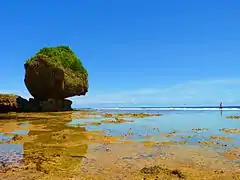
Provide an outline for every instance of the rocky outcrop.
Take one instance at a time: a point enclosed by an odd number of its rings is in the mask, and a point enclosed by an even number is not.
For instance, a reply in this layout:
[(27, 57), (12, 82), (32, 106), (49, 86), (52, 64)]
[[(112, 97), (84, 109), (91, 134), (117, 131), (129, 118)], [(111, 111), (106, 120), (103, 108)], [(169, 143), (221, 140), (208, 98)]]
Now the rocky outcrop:
[(35, 99), (42, 100), (54, 99), (58, 100), (62, 100), (69, 97), (76, 96), (85, 95), (88, 91), (88, 74), (87, 72), (79, 60), (69, 47), (61, 46), (50, 48), (44, 48), (40, 50), (37, 54), (25, 63), (25, 77), (24, 81), (26, 86), (30, 93)]
[(41, 101), (31, 98), (30, 97), (29, 101), (19, 96), (11, 94), (0, 94), (0, 113), (15, 112), (49, 112), (64, 111), (68, 111), (73, 109), (71, 107), (72, 101), (64, 99), (65, 100), (60, 100), (50, 99)]
[(41, 101), (31, 98), (30, 97), (29, 102), (33, 108), (31, 109), (35, 109), (32, 111), (39, 112), (50, 112), (63, 111), (67, 111), (72, 110), (71, 105), (72, 105), (72, 101), (66, 99), (62, 100), (60, 100), (50, 99)]
[(12, 112), (24, 112), (28, 111), (30, 107), (28, 101), (25, 99), (19, 96), (11, 94), (0, 94), (0, 111), (1, 113)]
[(71, 109), (72, 101), (64, 99), (65, 100), (61, 100), (49, 99), (49, 100), (41, 102), (41, 110), (45, 112), (48, 111), (64, 111), (73, 110)]
[(29, 101), (19, 96), (10, 94), (0, 94), (0, 113), (9, 112), (31, 112), (64, 111), (71, 110), (72, 101), (65, 99), (69, 97), (84, 95), (88, 92), (88, 74), (86, 70), (83, 66), (81, 62), (78, 58), (69, 47), (65, 46), (59, 46), (55, 47), (42, 48), (35, 56), (26, 61), (24, 65), (25, 69), (25, 76), (24, 81), (29, 93), (34, 97), (29, 99)]

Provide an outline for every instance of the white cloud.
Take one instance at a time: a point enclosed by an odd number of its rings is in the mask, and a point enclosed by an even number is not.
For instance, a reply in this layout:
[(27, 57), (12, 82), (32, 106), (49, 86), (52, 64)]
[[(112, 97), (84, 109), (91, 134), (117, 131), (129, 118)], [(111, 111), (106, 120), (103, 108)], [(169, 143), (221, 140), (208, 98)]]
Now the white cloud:
[(103, 94), (93, 94), (89, 93), (87, 96), (70, 98), (74, 101), (74, 106), (101, 106), (112, 105), (123, 106), (125, 105), (132, 106), (137, 104), (142, 105), (155, 105), (159, 106), (168, 105), (181, 105), (185, 104), (192, 105), (214, 105), (218, 104), (221, 99), (225, 104), (229, 103), (233, 104), (236, 103), (240, 103), (240, 97), (238, 97), (240, 90), (240, 79), (224, 79), (220, 80), (199, 80), (182, 83), (160, 88), (146, 88), (135, 90), (114, 92), (116, 93), (107, 92)]
[[(91, 93), (91, 88), (89, 93), (85, 96), (69, 98), (73, 100), (73, 106), (78, 107), (87, 107), (110, 106), (172, 106), (185, 105), (183, 104), (192, 105), (217, 105), (222, 99), (224, 104), (240, 104), (240, 79), (223, 79), (221, 80), (197, 80), (163, 87), (155, 88), (145, 88), (134, 90), (123, 91), (119, 90), (119, 92), (107, 92), (99, 94), (95, 93), (96, 94)], [(0, 93), (12, 94), (16, 94), (23, 97), (27, 99), (31, 97), (26, 88), (22, 90), (2, 90)]]

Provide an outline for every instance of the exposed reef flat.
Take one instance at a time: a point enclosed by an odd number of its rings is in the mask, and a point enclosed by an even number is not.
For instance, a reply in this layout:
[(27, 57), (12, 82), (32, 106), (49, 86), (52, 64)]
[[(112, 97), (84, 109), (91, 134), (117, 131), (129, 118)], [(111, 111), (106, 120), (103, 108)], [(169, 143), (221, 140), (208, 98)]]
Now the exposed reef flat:
[(114, 114), (106, 113), (104, 114), (103, 115), (103, 116), (108, 118), (115, 117), (122, 117), (123, 119), (123, 117), (127, 118), (125, 117), (130, 118), (141, 118), (150, 117), (157, 116), (161, 116), (161, 114), (156, 113), (154, 114), (150, 113), (152, 114), (142, 113), (126, 113)]
[(240, 116), (226, 116), (226, 118), (230, 119), (234, 119), (239, 120), (240, 118)]
[[(5, 154), (0, 154), (1, 178), (6, 180), (19, 179), (61, 179), (65, 180), (70, 179), (121, 179), (125, 180), (134, 179), (177, 179), (190, 179), (194, 180), (207, 179), (211, 180), (226, 179), (240, 179), (239, 164), (232, 162), (239, 162), (239, 148), (232, 148), (226, 151), (222, 148), (216, 150), (209, 148), (217, 144), (206, 143), (207, 146), (203, 147), (196, 145), (190, 145), (189, 143), (193, 137), (189, 135), (185, 140), (181, 139), (177, 140), (170, 138), (177, 138), (178, 131), (169, 131), (169, 133), (161, 134), (161, 128), (151, 127), (145, 128), (150, 132), (157, 133), (158, 138), (167, 137), (168, 141), (164, 140), (152, 140), (153, 134), (143, 136), (146, 141), (140, 141), (130, 140), (126, 137), (136, 136), (138, 132), (134, 129), (134, 123), (138, 121), (137, 114), (133, 119), (126, 119), (132, 115), (117, 116), (113, 115), (108, 117), (101, 113), (92, 111), (70, 111), (66, 112), (26, 113), (16, 113), (0, 114), (0, 134), (6, 138), (1, 141), (0, 148), (15, 146), (17, 144), (21, 146), (22, 152), (18, 153), (5, 152)], [(106, 125), (106, 127), (115, 127), (129, 125), (128, 130), (125, 135), (113, 135), (106, 133), (106, 129), (98, 128), (102, 125)], [(229, 139), (218, 136), (211, 136), (211, 139), (215, 141), (220, 140), (230, 142)], [(77, 118), (81, 126), (68, 124)], [(86, 127), (95, 127), (91, 131)], [(150, 118), (152, 114), (145, 116)], [(138, 118), (142, 118), (141, 114)]]
[(174, 135), (178, 132), (174, 131), (172, 132), (171, 132), (167, 134), (161, 134), (161, 136), (168, 137), (174, 136)]
[(210, 139), (214, 140), (218, 140), (225, 141), (232, 142), (232, 139), (228, 137), (220, 136), (210, 136)]
[(159, 146), (170, 146), (177, 145), (186, 144), (189, 142), (185, 141), (173, 141), (169, 140), (171, 141), (145, 141), (143, 142), (144, 146), (148, 147)]
[(126, 119), (116, 117), (115, 119), (110, 119), (102, 120), (101, 123), (110, 124), (117, 124), (129, 122), (135, 122), (132, 120), (124, 120)]
[(235, 151), (231, 151), (233, 152), (228, 152), (224, 154), (224, 158), (225, 157), (231, 160), (236, 160), (240, 158), (240, 153)]
[(207, 131), (209, 129), (207, 128), (193, 128), (192, 131), (193, 132), (197, 133), (203, 131)]
[[(109, 179), (113, 178), (124, 179), (164, 179), (169, 180), (176, 179), (198, 179), (196, 180), (205, 179), (215, 180), (220, 179), (237, 179), (240, 177), (238, 172), (239, 172), (238, 166), (230, 163), (223, 157), (218, 157), (213, 151), (195, 147), (191, 147), (185, 148), (181, 147), (169, 148), (154, 148), (144, 147), (140, 144), (107, 144), (103, 146), (96, 144), (89, 148), (88, 158), (82, 161), (83, 165), (81, 169), (81, 173), (78, 177), (84, 177), (87, 179)], [(232, 167), (231, 171), (225, 170)], [(214, 159), (214, 168), (212, 165)], [(227, 164), (223, 164), (224, 161)], [(97, 151), (93, 149), (98, 149)]]
[(227, 146), (224, 144), (222, 144), (218, 142), (212, 141), (198, 141), (199, 144), (210, 146)]
[(240, 133), (240, 128), (224, 128), (219, 130), (222, 131), (226, 133)]

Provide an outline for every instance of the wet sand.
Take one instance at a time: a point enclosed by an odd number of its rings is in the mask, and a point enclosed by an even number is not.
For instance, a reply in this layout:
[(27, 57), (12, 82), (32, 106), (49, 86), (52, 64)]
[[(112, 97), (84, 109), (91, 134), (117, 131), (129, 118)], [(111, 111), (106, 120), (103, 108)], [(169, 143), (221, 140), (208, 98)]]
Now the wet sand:
[[(9, 146), (19, 144), (22, 148), (22, 154), (11, 152), (0, 154), (0, 177), (7, 180), (24, 179), (130, 179), (189, 179), (193, 180), (201, 179), (218, 180), (223, 179), (236, 180), (240, 179), (240, 154), (239, 147), (216, 149), (211, 148), (214, 144), (204, 141), (208, 146), (189, 145), (187, 140), (183, 141), (168, 140), (162, 141), (149, 141), (147, 135), (145, 141), (138, 141), (123, 139), (127, 136), (131, 136), (130, 133), (123, 136), (106, 135), (105, 130), (86, 130), (87, 125), (95, 126), (99, 126), (103, 123), (108, 124), (131, 123), (131, 120), (125, 118), (130, 117), (137, 118), (135, 117), (145, 118), (153, 115), (140, 114), (142, 115), (118, 115), (116, 120), (116, 115), (107, 115), (110, 120), (106, 121), (106, 114), (101, 114), (94, 112), (80, 111), (75, 112), (20, 114), (1, 115), (0, 126), (0, 133), (10, 137), (8, 140), (1, 141), (1, 146)], [(88, 119), (80, 127), (66, 125), (73, 119)], [(177, 135), (177, 132), (173, 131), (166, 134), (159, 133), (159, 137), (170, 138)], [(211, 136), (212, 142), (219, 140), (231, 141), (229, 137)], [(102, 116), (101, 124), (91, 121), (88, 117)], [(26, 133), (15, 134), (17, 129), (19, 132), (26, 131)], [(198, 132), (204, 130), (200, 128), (196, 128)], [(193, 138), (187, 135), (188, 139)]]

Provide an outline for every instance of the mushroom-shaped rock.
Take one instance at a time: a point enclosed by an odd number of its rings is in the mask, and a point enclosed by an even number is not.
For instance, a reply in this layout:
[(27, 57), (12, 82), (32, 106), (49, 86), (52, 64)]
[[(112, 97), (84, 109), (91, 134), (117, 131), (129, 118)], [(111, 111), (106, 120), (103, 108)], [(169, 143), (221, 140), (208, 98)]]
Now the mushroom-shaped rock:
[(24, 81), (27, 88), (30, 93), (34, 98), (39, 100), (58, 99), (62, 99), (70, 97), (75, 96), (85, 95), (88, 91), (88, 74), (86, 70), (78, 58), (71, 49), (67, 46), (59, 46), (55, 47), (51, 47), (43, 48), (34, 56), (27, 61), (24, 66), (25, 68), (25, 77)]

